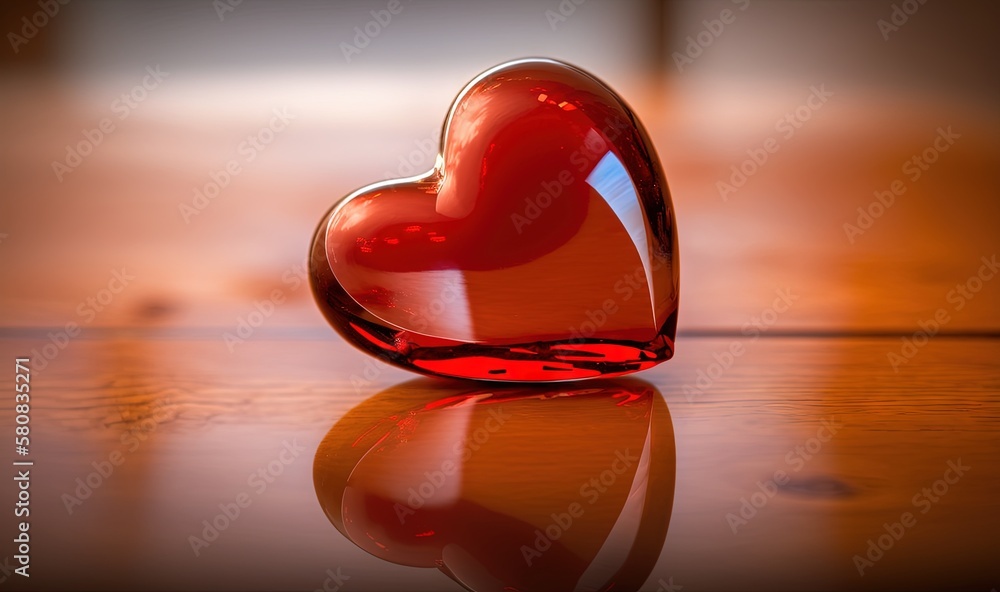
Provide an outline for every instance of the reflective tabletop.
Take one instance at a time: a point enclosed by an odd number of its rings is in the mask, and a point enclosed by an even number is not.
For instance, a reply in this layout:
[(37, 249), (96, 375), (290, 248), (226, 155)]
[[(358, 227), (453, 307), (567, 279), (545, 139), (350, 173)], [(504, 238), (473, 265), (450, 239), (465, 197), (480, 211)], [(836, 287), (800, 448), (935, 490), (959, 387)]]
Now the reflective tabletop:
[[(231, 354), (215, 334), (94, 330), (43, 368), (32, 368), (31, 454), (7, 461), (30, 459), (30, 579), (10, 577), (18, 560), (6, 558), (3, 585), (17, 589), (450, 590), (557, 589), (723, 590), (942, 589), (990, 590), (998, 584), (995, 504), (1000, 494), (1000, 342), (991, 338), (937, 336), (895, 370), (887, 354), (900, 348), (898, 337), (680, 335), (676, 359), (629, 379), (517, 387), (422, 378), (372, 361), (329, 335), (313, 330), (263, 332)], [(11, 362), (35, 336), (28, 328), (0, 341), (0, 350)], [(18, 528), (12, 513), (4, 513), (4, 533)]]

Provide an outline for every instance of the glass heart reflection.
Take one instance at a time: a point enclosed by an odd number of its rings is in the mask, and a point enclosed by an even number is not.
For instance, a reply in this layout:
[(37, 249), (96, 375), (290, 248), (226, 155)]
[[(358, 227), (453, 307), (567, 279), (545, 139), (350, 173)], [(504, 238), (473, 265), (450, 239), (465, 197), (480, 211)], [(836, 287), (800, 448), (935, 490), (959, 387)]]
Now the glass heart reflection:
[(524, 60), (496, 67), (471, 82), (457, 98), (446, 121), (436, 168), (422, 176), (374, 184), (348, 195), (333, 207), (318, 228), (311, 250), (310, 273), (316, 301), (331, 324), (353, 344), (396, 365), (427, 374), (507, 381), (553, 381), (625, 374), (653, 366), (673, 355), (678, 297), (677, 241), (673, 211), (664, 175), (647, 134), (627, 105), (609, 87), (577, 68), (549, 60)]
[(588, 388), (514, 387), (501, 390), (475, 390), (419, 380), (386, 390), (351, 410), (327, 433), (314, 460), (314, 481), (320, 505), (338, 530), (362, 549), (389, 562), (418, 567), (436, 567), (470, 590), (635, 590), (647, 579), (662, 549), (671, 512), (675, 473), (674, 438), (666, 404), (653, 386), (637, 381), (599, 382)]

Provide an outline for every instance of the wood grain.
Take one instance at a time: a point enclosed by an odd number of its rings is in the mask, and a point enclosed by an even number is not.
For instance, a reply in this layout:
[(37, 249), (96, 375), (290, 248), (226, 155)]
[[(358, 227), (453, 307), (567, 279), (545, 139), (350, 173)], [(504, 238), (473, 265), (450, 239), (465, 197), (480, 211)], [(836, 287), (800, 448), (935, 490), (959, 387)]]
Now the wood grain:
[[(660, 559), (643, 589), (656, 590), (660, 579), (683, 585), (685, 590), (954, 589), (987, 590), (998, 584), (996, 500), (1000, 498), (1000, 340), (934, 338), (896, 374), (887, 361), (887, 352), (900, 348), (899, 338), (846, 339), (775, 337), (752, 340), (734, 337), (680, 338), (675, 359), (637, 377), (655, 386), (668, 403), (676, 440), (676, 488), (670, 525)], [(32, 427), (36, 479), (32, 492), (33, 576), (25, 589), (315, 589), (322, 586), (326, 570), (342, 567), (354, 590), (457, 590), (459, 586), (435, 570), (394, 566), (361, 551), (336, 531), (322, 513), (312, 487), (312, 455), (329, 428), (353, 406), (413, 377), (405, 372), (376, 366), (331, 335), (250, 339), (231, 353), (219, 336), (142, 338), (109, 334), (75, 340), (43, 370), (34, 371)], [(852, 559), (906, 510), (917, 515), (916, 525), (860, 578)], [(196, 558), (188, 540), (219, 512), (218, 506), (250, 490), (253, 504)], [(791, 479), (734, 533), (726, 518), (780, 469)], [(248, 475), (275, 459), (287, 440), (305, 449), (260, 495), (248, 487)], [(116, 450), (126, 459), (69, 515), (64, 498)], [(944, 476), (950, 460), (971, 467), (924, 515), (912, 498)], [(699, 395), (687, 390), (735, 340), (747, 349)], [(31, 334), (0, 340), (0, 353), (11, 360), (33, 343)], [(839, 427), (826, 442), (812, 442), (825, 422)], [(808, 460), (794, 460), (796, 447), (814, 448)], [(0, 525), (12, 533), (13, 518), (6, 514)], [(12, 427), (11, 411), (3, 411), (4, 430)]]

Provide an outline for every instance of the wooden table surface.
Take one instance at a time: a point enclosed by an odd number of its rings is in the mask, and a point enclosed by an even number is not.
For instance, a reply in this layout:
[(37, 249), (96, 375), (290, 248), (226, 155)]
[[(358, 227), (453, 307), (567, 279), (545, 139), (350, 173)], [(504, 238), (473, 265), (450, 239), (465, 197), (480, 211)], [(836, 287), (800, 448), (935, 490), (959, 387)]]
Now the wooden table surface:
[[(1000, 586), (997, 501), (1000, 495), (1000, 369), (997, 364), (1000, 290), (984, 281), (959, 310), (951, 291), (971, 280), (996, 249), (996, 120), (940, 104), (898, 111), (897, 103), (845, 92), (766, 170), (733, 200), (721, 201), (713, 188), (777, 114), (801, 101), (798, 87), (773, 96), (724, 149), (694, 143), (706, 118), (669, 117), (692, 112), (693, 106), (644, 111), (667, 167), (680, 222), (683, 291), (677, 358), (637, 377), (655, 387), (666, 401), (676, 444), (674, 493), (667, 537), (643, 590), (992, 589)], [(163, 95), (149, 101), (150, 120), (136, 119), (63, 184), (47, 168), (69, 136), (101, 113), (68, 109), (57, 92), (39, 94), (8, 86), (10, 127), (35, 143), (0, 146), (12, 199), (0, 202), (0, 279), (5, 285), (0, 319), (4, 385), (13, 383), (13, 358), (33, 356), (31, 580), (2, 571), (3, 586), (15, 589), (320, 589), (340, 567), (348, 590), (457, 590), (461, 587), (441, 571), (390, 564), (363, 551), (334, 528), (317, 501), (311, 466), (320, 441), (349, 410), (374, 396), (406, 398), (394, 389), (413, 375), (373, 364), (326, 328), (303, 282), (307, 239), (325, 209), (342, 194), (377, 177), (425, 131), (375, 132), (321, 119), (289, 84), (281, 98), (300, 111), (301, 123), (189, 224), (176, 210), (257, 123), (250, 117), (200, 130)], [(968, 135), (856, 245), (844, 237), (842, 225), (898, 174), (899, 163), (924, 147), (937, 122), (953, 122)], [(226, 530), (196, 557), (188, 540), (248, 487), (248, 476), (277, 459), (287, 441), (305, 448)], [(946, 328), (894, 372), (887, 356), (943, 306), (952, 314)], [(916, 524), (861, 576), (854, 561), (905, 512), (915, 513)], [(277, 289), (286, 300), (249, 338), (228, 346), (223, 339)], [(778, 470), (791, 479), (743, 525), (729, 520)], [(798, 298), (756, 341), (739, 330), (767, 315), (781, 290)], [(951, 461), (972, 468), (924, 513), (922, 491), (943, 479)], [(747, 350), (695, 397), (689, 391), (735, 341)], [(805, 462), (795, 447), (814, 446), (824, 421), (844, 426)], [(88, 477), (99, 486), (69, 512), (66, 501)], [(591, 459), (567, 454), (558, 470), (587, 472)], [(534, 456), (511, 460), (543, 473), (549, 460)], [(123, 292), (110, 293), (116, 272), (136, 276)], [(106, 478), (94, 474), (113, 456), (123, 462)], [(1, 408), (0, 429), (14, 429), (11, 406)], [(14, 515), (4, 511), (0, 533), (14, 534)], [(62, 350), (67, 321), (82, 329)], [(445, 99), (422, 119), (436, 124)], [(13, 504), (13, 484), (3, 494)]]
[[(1000, 343), (994, 338), (935, 337), (895, 373), (886, 354), (901, 347), (900, 338), (680, 335), (676, 358), (636, 377), (663, 395), (677, 455), (658, 458), (658, 470), (676, 473), (666, 540), (642, 590), (692, 590), (937, 589), (990, 590), (1000, 584), (997, 501), (1000, 497)], [(458, 590), (462, 588), (437, 569), (395, 565), (365, 553), (334, 528), (318, 503), (312, 472), (314, 456), (325, 434), (351, 409), (372, 398), (405, 400), (415, 389), (426, 394), (482, 390), (485, 385), (417, 379), (404, 371), (372, 365), (328, 330), (264, 331), (231, 353), (217, 335), (149, 330), (96, 330), (72, 342), (46, 367), (32, 363), (31, 579), (3, 574), (10, 589), (321, 589), (332, 572), (348, 576), (344, 590)], [(252, 501), (210, 545), (194, 553), (189, 539), (242, 492)], [(907, 511), (916, 522), (860, 576), (854, 558)], [(44, 331), (24, 329), (0, 339), (6, 384), (13, 382), (14, 358), (26, 354), (24, 344), (45, 339)], [(731, 518), (779, 470), (789, 479), (743, 524)], [(551, 429), (567, 435), (600, 429), (601, 418), (583, 415), (558, 419)], [(293, 457), (263, 490), (247, 476), (291, 453)], [(531, 451), (531, 440), (509, 461), (535, 471), (553, 459)], [(711, 364), (736, 341), (747, 351), (721, 373)], [(920, 492), (947, 477), (951, 482), (933, 504)], [(587, 470), (588, 457), (568, 455), (559, 470)], [(719, 377), (695, 394), (700, 370)], [(121, 461), (106, 477), (92, 476), (111, 459)], [(4, 512), (3, 533), (14, 533), (14, 517)], [(531, 493), (520, 492), (515, 503), (531, 503)], [(960, 477), (948, 472), (950, 462), (963, 467)], [(77, 491), (88, 478), (96, 488)], [(461, 486), (475, 489), (472, 475)]]
[[(643, 577), (642, 590), (1000, 590), (1000, 288), (981, 270), (1000, 253), (1000, 117), (991, 62), (994, 20), (976, 3), (929, 3), (887, 42), (875, 24), (900, 3), (753, 3), (693, 67), (676, 72), (672, 54), (733, 2), (674, 2), (658, 67), (636, 59), (652, 44), (635, 32), (662, 3), (589, 2), (556, 32), (537, 3), (414, 3), (359, 61), (340, 63), (340, 43), (386, 3), (379, 2), (244, 6), (220, 23), (211, 2), (148, 9), (136, 3), (71, 3), (25, 50), (53, 47), (66, 55), (46, 68), (3, 71), (0, 158), (0, 385), (14, 386), (14, 358), (32, 357), (30, 579), (14, 575), (15, 467), (8, 465), (0, 534), (0, 589), (333, 590), (330, 572), (344, 574), (343, 591), (461, 590), (461, 586), (438, 569), (397, 565), (362, 550), (327, 519), (314, 480), (314, 458), (325, 438), (348, 438), (395, 412), (434, 398), (509, 389), (432, 381), (377, 364), (344, 343), (323, 321), (306, 286), (303, 264), (315, 226), (333, 202), (362, 185), (431, 168), (442, 120), (460, 86), (485, 68), (520, 55), (556, 56), (592, 70), (624, 96), (647, 127), (667, 175), (678, 222), (682, 278), (677, 356), (671, 361), (604, 390), (653, 389), (657, 425), (653, 473), (674, 483), (644, 501), (670, 515), (665, 530), (633, 549), (659, 557)], [(475, 456), (460, 485), (486, 507), (548, 515), (568, 507), (548, 498), (560, 477), (601, 474), (601, 442), (632, 436), (591, 398), (544, 397), (587, 386), (559, 386), (545, 392), (489, 442), (504, 454)], [(111, 105), (156, 63), (170, 76), (122, 120)], [(57, 176), (52, 167), (106, 117), (116, 126), (72, 172)], [(734, 193), (721, 195), (719, 185), (772, 137), (781, 147)], [(267, 126), (276, 108), (296, 117), (251, 163), (237, 147)], [(892, 367), (889, 356), (941, 309), (949, 315), (942, 332)], [(242, 494), (250, 504), (196, 555), (190, 541)], [(775, 123), (806, 106), (815, 86), (834, 93), (789, 137)], [(246, 339), (225, 342), (277, 289), (284, 300)], [(243, 167), (196, 215), (184, 211), (233, 161)], [(944, 128), (961, 136), (914, 178), (911, 160), (931, 149)], [(615, 517), (611, 503), (566, 534), (567, 548), (594, 546), (582, 524)], [(507, 540), (483, 527), (476, 552), (505, 557)], [(906, 189), (868, 225), (862, 217), (895, 182)], [(11, 401), (0, 406), (0, 436), (11, 437), (16, 416)], [(18, 30), (39, 3), (21, 2), (12, 13)], [(907, 514), (913, 517), (898, 540), (886, 533)], [(463, 38), (484, 44), (482, 51), (454, 51)], [(777, 315), (779, 294), (793, 294), (794, 305)], [(280, 474), (264, 483), (251, 477), (273, 466)], [(735, 343), (746, 352), (721, 368)], [(538, 490), (525, 489), (522, 475), (537, 476)], [(743, 333), (755, 322), (763, 329), (759, 339)], [(8, 439), (7, 463), (20, 459)], [(424, 444), (419, 429), (406, 446)]]

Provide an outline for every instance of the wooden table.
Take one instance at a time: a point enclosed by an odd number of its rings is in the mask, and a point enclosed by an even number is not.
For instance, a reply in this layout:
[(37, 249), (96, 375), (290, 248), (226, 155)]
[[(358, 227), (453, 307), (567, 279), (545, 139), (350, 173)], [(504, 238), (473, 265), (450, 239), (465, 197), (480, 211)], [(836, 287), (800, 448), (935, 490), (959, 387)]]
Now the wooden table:
[[(896, 373), (886, 355), (901, 348), (900, 337), (766, 336), (759, 339), (721, 334), (681, 334), (676, 358), (636, 377), (661, 393), (670, 415), (657, 414), (673, 432), (675, 454), (656, 457), (656, 471), (676, 478), (665, 541), (642, 590), (716, 590), (941, 589), (990, 590), (1000, 584), (997, 502), (1000, 492), (1000, 342), (991, 337), (934, 337)], [(74, 340), (44, 369), (33, 367), (31, 387), (31, 547), (30, 580), (5, 572), (4, 586), (13, 589), (320, 589), (339, 573), (347, 590), (458, 590), (462, 587), (437, 570), (396, 565), (364, 552), (333, 527), (319, 504), (313, 478), (313, 458), (325, 434), (352, 409), (368, 400), (407, 402), (405, 398), (497, 388), (480, 384), (440, 383), (376, 365), (324, 328), (262, 331), (231, 352), (215, 331), (90, 330)], [(45, 330), (6, 330), (0, 348), (6, 362), (2, 380), (11, 385), (15, 358), (24, 354), (27, 344), (45, 342)], [(907, 511), (913, 523), (860, 575), (855, 560)], [(194, 551), (190, 540), (242, 494), (251, 501), (209, 544)], [(545, 442), (544, 420), (507, 464), (538, 472), (551, 458), (532, 450), (531, 441)], [(559, 434), (601, 433), (602, 418), (584, 414), (568, 419), (554, 411)], [(565, 455), (554, 471), (591, 471), (584, 455)], [(726, 369), (711, 366), (736, 341), (746, 348)], [(759, 506), (746, 520), (734, 520), (744, 499)], [(6, 511), (0, 524), (6, 537), (15, 535), (14, 517)], [(263, 487), (250, 476), (267, 466), (274, 476)], [(516, 490), (511, 504), (537, 502), (530, 491)], [(468, 472), (460, 487), (474, 490), (484, 477)], [(699, 370), (717, 377), (697, 394)], [(489, 491), (504, 491), (504, 479), (494, 477)], [(13, 505), (15, 493), (9, 477), (4, 496)], [(11, 411), (4, 409), (4, 430), (12, 430)], [(8, 447), (6, 461), (19, 460)], [(934, 502), (920, 492), (930, 487)]]
[[(8, 465), (0, 532), (0, 586), (13, 589), (332, 590), (339, 569), (345, 590), (460, 590), (442, 571), (394, 564), (364, 551), (331, 525), (315, 489), (313, 460), (324, 438), (346, 438), (398, 411), (444, 396), (483, 395), (483, 385), (440, 384), (373, 363), (326, 327), (303, 281), (309, 238), (326, 209), (358, 186), (432, 167), (441, 120), (459, 87), (483, 68), (510, 57), (510, 31), (536, 31), (538, 51), (590, 67), (625, 96), (647, 126), (667, 174), (679, 225), (682, 297), (676, 359), (609, 389), (648, 385), (659, 432), (652, 470), (673, 485), (645, 501), (669, 514), (669, 526), (635, 550), (654, 555), (642, 590), (1000, 589), (997, 503), (1000, 498), (1000, 288), (972, 278), (998, 251), (1000, 124), (988, 71), (983, 91), (955, 85), (933, 72), (977, 73), (992, 20), (968, 7), (949, 20), (944, 4), (924, 7), (905, 32), (885, 42), (874, 24), (891, 10), (881, 3), (796, 3), (793, 21), (783, 3), (755, 3), (691, 71), (675, 72), (672, 58), (660, 59), (664, 71), (620, 71), (641, 40), (616, 55), (585, 32), (632, 29), (641, 19), (615, 3), (592, 3), (554, 36), (534, 4), (520, 6), (528, 27), (477, 15), (461, 29), (484, 43), (495, 38), (503, 55), (430, 68), (399, 68), (387, 34), (364, 62), (339, 66), (310, 48), (314, 68), (257, 67), (256, 52), (286, 56), (286, 37), (261, 38), (249, 6), (221, 24), (207, 2), (185, 21), (79, 6), (62, 15), (45, 33), (73, 26), (72, 10), (85, 10), (115, 56), (128, 54), (109, 31), (122, 31), (172, 74), (73, 171), (57, 178), (52, 164), (111, 112), (108, 102), (134, 86), (142, 66), (5, 73), (0, 208), (0, 382), (14, 386), (14, 358), (32, 355), (30, 580), (14, 575), (16, 468)], [(478, 455), (458, 483), (494, 511), (535, 512), (534, 529), (572, 502), (581, 475), (602, 475), (601, 439), (628, 432), (585, 398), (534, 401), (526, 423), (499, 430), (489, 441), (504, 454)], [(821, 85), (835, 93), (736, 193), (720, 195), (719, 184), (777, 131), (774, 123), (797, 108)], [(293, 124), (195, 215), (181, 213), (238, 153), (239, 144), (266, 125), (277, 107), (297, 114)], [(450, 21), (409, 9), (393, 32), (410, 54), (407, 32), (455, 52)], [(312, 34), (338, 56), (337, 40), (368, 19), (369, 6), (344, 4), (348, 13), (309, 19)], [(665, 57), (723, 8), (699, 1), (684, 3)], [(943, 331), (892, 367), (889, 356), (944, 306), (951, 315)], [(952, 126), (962, 137), (915, 180), (903, 168)], [(277, 290), (284, 303), (243, 341), (223, 340)], [(907, 189), (860, 236), (846, 232), (896, 181)], [(795, 293), (795, 304), (755, 340), (740, 330), (768, 313), (782, 291)], [(603, 504), (566, 533), (565, 545), (578, 547), (615, 508)], [(10, 437), (16, 425), (12, 398), (0, 408), (0, 432)], [(207, 546), (191, 544), (216, 519), (225, 526)], [(228, 60), (247, 47), (253, 67), (235, 71)], [(971, 281), (980, 289), (957, 305), (951, 291)], [(482, 527), (478, 537), (500, 547), (511, 542)], [(547, 497), (566, 475), (570, 498)], [(112, 291), (117, 273), (135, 277), (124, 291)], [(236, 519), (217, 518), (240, 499), (245, 503)], [(262, 32), (279, 22), (261, 10)], [(722, 367), (735, 343), (746, 351)], [(309, 39), (301, 28), (287, 26), (287, 35)], [(21, 460), (8, 439), (7, 463)], [(38, 9), (28, 1), (15, 19)]]

